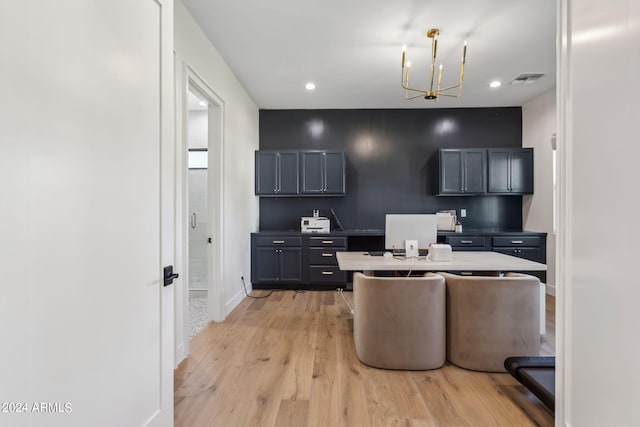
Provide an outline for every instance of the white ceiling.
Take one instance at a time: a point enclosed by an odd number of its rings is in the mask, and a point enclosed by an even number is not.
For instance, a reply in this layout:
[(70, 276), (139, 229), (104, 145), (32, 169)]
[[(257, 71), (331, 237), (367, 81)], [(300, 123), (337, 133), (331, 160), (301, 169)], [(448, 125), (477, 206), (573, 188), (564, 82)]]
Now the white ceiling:
[(190, 87), (188, 94), (188, 111), (203, 111), (209, 109), (205, 99), (200, 94), (193, 92)]
[[(250, 95), (261, 109), (390, 108), (433, 108), (518, 106), (555, 87), (556, 1), (550, 0), (338, 0), (182, 0), (188, 9)], [(420, 98), (408, 102), (401, 87), (401, 46), (407, 44), (407, 59), (412, 62), (411, 85), (426, 86), (431, 45), (425, 34), (429, 28), (440, 28), (437, 61), (444, 63), (443, 86), (456, 84), (463, 41), (469, 39), (462, 98), (442, 98), (437, 103)], [(546, 75), (532, 85), (509, 85), (521, 73), (542, 73)], [(502, 87), (491, 90), (488, 85), (492, 80), (502, 80)], [(306, 91), (304, 85), (312, 80), (318, 88), (312, 92)]]

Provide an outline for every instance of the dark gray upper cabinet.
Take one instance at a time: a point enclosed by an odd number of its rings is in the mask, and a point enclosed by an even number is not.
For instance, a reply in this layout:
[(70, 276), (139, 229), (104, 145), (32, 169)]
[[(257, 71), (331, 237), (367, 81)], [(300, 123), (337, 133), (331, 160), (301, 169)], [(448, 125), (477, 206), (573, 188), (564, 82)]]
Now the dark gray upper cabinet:
[(439, 154), (439, 195), (471, 195), (486, 193), (486, 149), (440, 149)]
[(261, 196), (340, 196), (345, 194), (345, 160), (344, 151), (305, 150), (260, 150), (255, 152), (255, 194)]
[(533, 148), (506, 148), (496, 149), (492, 148), (487, 150), (488, 156), (488, 192), (495, 194), (533, 194)]
[(309, 195), (345, 195), (345, 169), (344, 152), (340, 151), (301, 151), (301, 180), (302, 184), (301, 193)]
[(264, 150), (255, 152), (255, 194), (264, 196), (297, 195), (299, 192), (299, 160), (297, 151), (279, 151)]

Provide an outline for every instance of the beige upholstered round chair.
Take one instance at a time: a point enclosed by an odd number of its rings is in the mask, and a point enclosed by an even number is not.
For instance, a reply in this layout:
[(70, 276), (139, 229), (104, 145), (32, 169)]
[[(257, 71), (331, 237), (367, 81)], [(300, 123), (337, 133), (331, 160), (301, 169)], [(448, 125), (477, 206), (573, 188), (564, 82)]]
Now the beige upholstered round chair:
[(366, 276), (361, 273), (355, 273), (353, 279), (354, 319), (354, 337), (357, 356), (363, 363), (376, 368), (411, 370), (426, 370), (440, 368), (445, 363), (445, 283), (443, 277), (429, 272), (424, 277), (395, 278)]
[(540, 305), (540, 283), (538, 278), (524, 274), (508, 273), (501, 277), (462, 276), (445, 273), (439, 273), (446, 279), (447, 309), (447, 360), (460, 367), (472, 370), (490, 372), (505, 372), (504, 361), (507, 357), (518, 356), (538, 356), (540, 351), (539, 309)]

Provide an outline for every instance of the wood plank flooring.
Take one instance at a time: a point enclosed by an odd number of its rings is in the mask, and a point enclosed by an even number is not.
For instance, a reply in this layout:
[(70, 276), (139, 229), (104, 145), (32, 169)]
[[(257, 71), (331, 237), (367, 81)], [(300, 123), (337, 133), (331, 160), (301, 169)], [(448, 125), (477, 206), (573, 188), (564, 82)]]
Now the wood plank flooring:
[[(336, 291), (313, 292), (282, 291), (263, 299), (246, 299), (221, 323), (211, 323), (191, 341), (189, 358), (182, 362), (175, 372), (175, 425), (179, 427), (206, 426), (430, 426), (553, 426), (553, 415), (537, 399), (508, 374), (489, 374), (469, 371), (447, 364), (441, 369), (429, 371), (393, 371), (370, 368), (357, 360), (352, 336), (353, 320), (348, 308)], [(547, 296), (547, 333), (542, 340), (542, 354), (553, 355), (555, 338), (554, 297)], [(345, 292), (345, 296), (351, 305), (351, 293)], [(267, 291), (254, 291), (256, 296)]]

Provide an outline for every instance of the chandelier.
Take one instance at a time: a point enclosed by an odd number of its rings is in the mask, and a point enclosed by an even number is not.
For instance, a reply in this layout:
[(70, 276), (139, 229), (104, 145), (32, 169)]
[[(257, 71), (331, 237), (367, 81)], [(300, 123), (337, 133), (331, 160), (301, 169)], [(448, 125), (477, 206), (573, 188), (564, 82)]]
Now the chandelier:
[[(430, 71), (430, 83), (428, 89), (417, 89), (409, 86), (409, 79), (411, 63), (407, 61), (405, 64), (406, 48), (405, 44), (402, 49), (402, 77), (401, 84), (403, 89), (405, 89), (405, 99), (413, 99), (419, 97), (424, 97), (425, 99), (438, 101), (439, 96), (459, 97), (461, 93), (464, 75), (464, 70), (467, 47), (467, 41), (464, 42), (463, 51), (460, 67), (459, 78), (459, 83), (455, 85), (441, 88), (443, 64), (439, 64), (436, 85), (434, 90), (434, 79), (437, 49), (438, 41), (439, 29), (429, 29), (426, 36), (432, 39), (432, 49)], [(458, 89), (458, 94), (444, 93), (454, 89)], [(409, 95), (415, 92), (419, 94), (411, 96)]]

